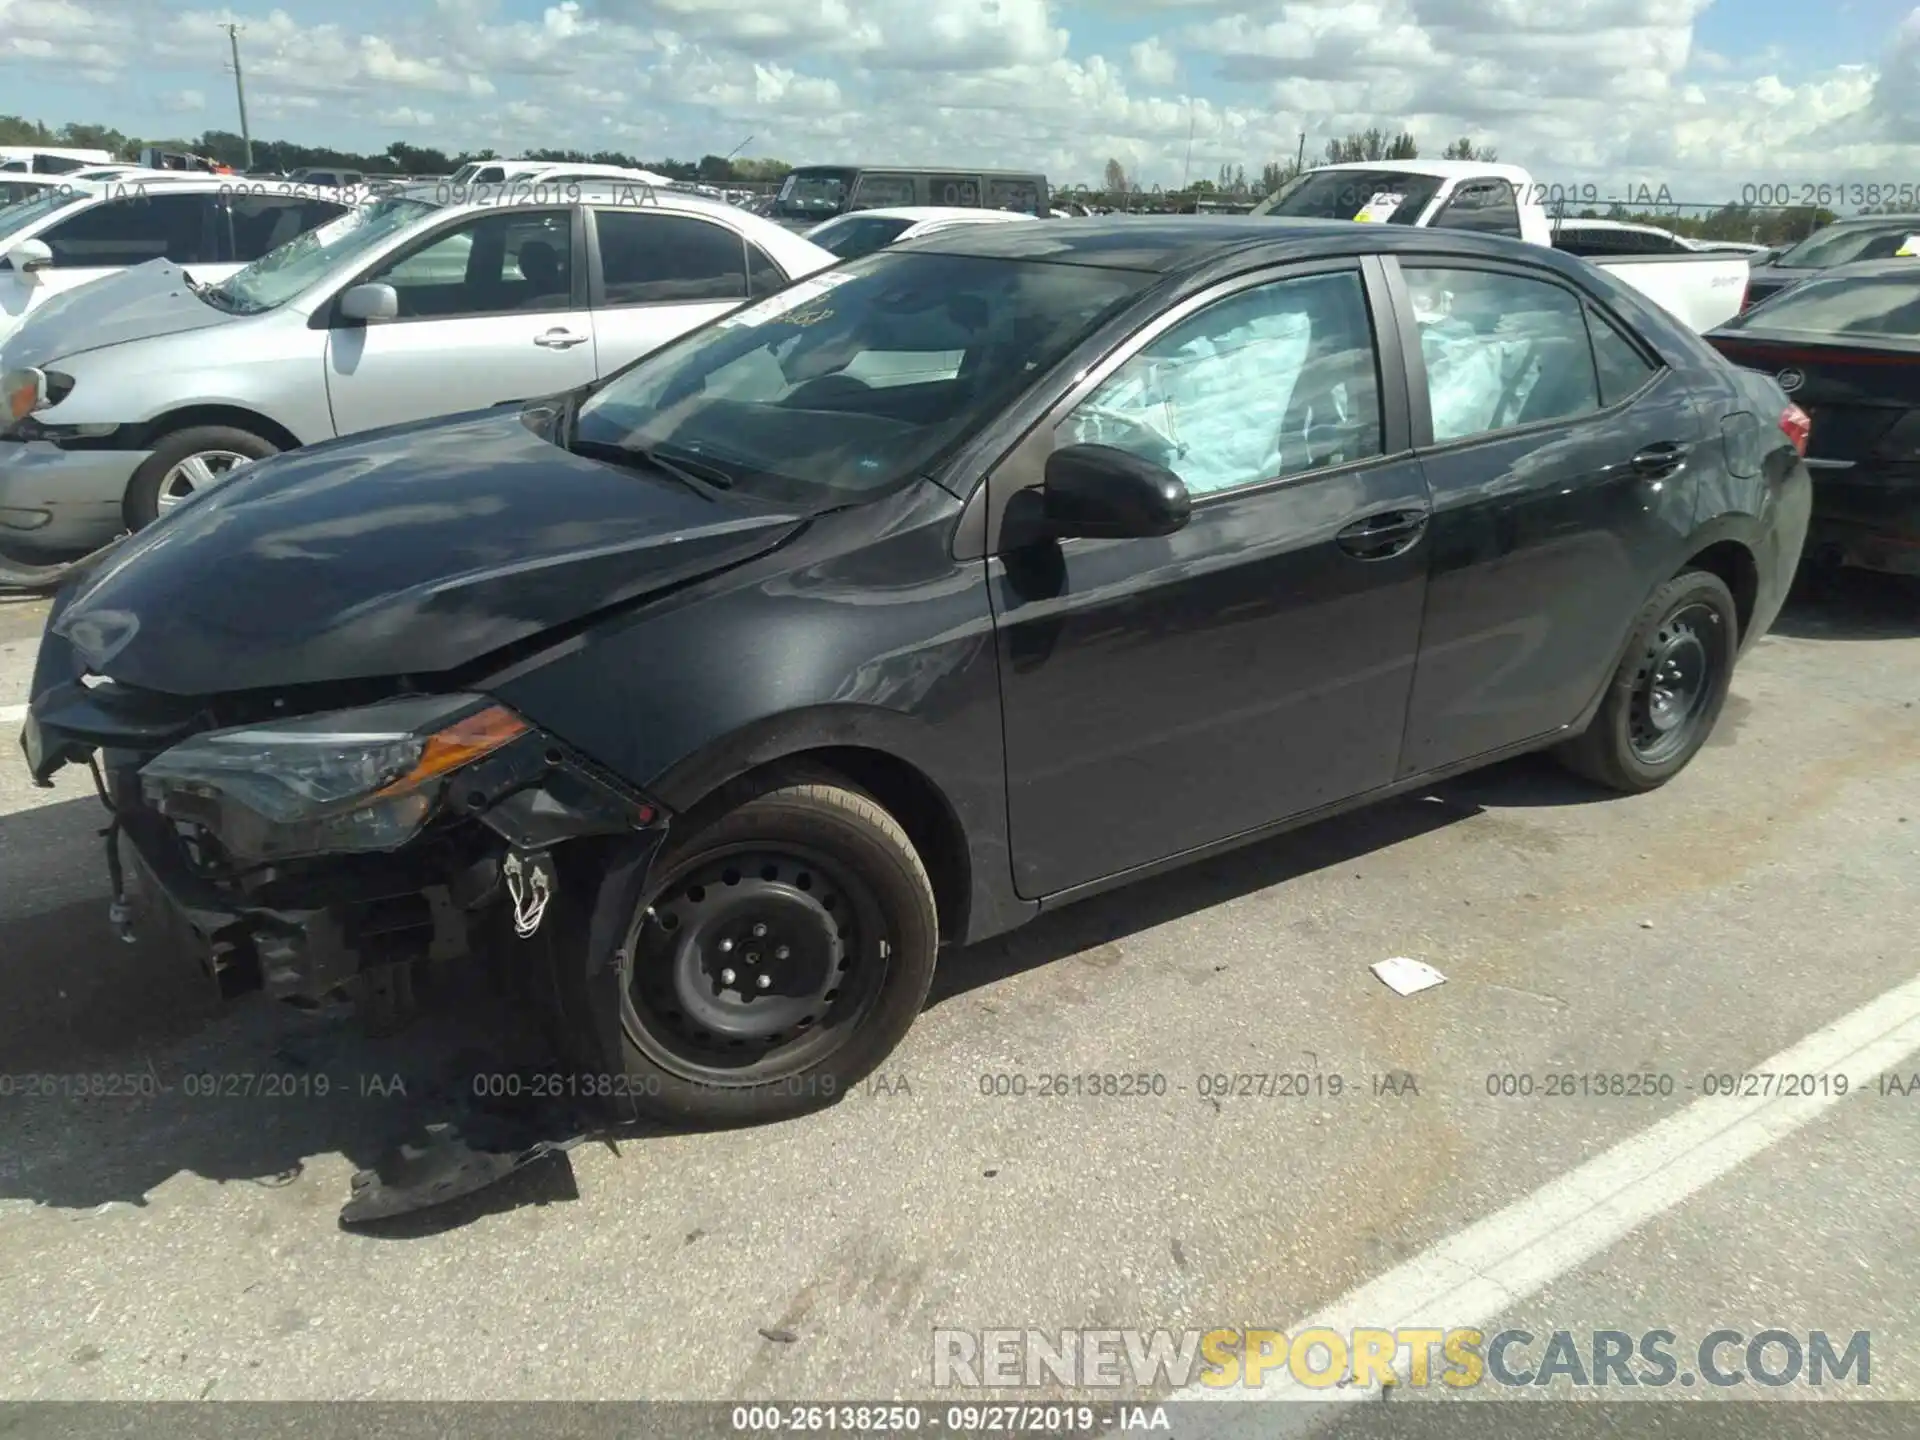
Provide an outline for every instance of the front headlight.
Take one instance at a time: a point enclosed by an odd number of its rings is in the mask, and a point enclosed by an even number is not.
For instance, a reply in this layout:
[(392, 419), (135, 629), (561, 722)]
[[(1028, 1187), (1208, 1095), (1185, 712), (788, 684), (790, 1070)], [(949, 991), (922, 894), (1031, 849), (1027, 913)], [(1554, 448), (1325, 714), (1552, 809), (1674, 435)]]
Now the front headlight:
[(436, 811), (450, 774), (530, 731), (528, 723), (480, 695), (416, 697), (194, 736), (151, 760), (140, 772), (146, 802), (170, 817), (205, 825), (235, 857), (252, 861), (324, 854), (394, 850), (414, 837)]
[(31, 414), (58, 404), (73, 389), (74, 381), (70, 375), (55, 371), (48, 371), (33, 367), (23, 367), (0, 374), (0, 405), (4, 406), (5, 424), (15, 424)]
[(22, 420), (42, 404), (46, 396), (46, 377), (44, 372), (32, 367), (10, 370), (0, 377), (0, 402), (4, 402), (6, 418), (9, 424)]

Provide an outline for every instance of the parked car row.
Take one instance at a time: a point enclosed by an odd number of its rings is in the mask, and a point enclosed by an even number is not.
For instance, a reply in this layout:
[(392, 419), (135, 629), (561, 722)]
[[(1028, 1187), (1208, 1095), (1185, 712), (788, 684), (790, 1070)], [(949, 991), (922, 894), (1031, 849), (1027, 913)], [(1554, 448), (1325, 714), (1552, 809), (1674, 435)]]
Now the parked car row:
[[(920, 1013), (940, 947), (993, 937), (1065, 902), (1509, 755), (1544, 749), (1611, 790), (1646, 791), (1678, 775), (1713, 732), (1737, 662), (1778, 613), (1809, 525), (1808, 418), (1769, 376), (1738, 367), (1609, 269), (1499, 233), (1264, 217), (953, 224), (846, 261), (739, 208), (663, 193), (655, 205), (449, 205), (409, 192), (343, 214), (215, 285), (161, 260), (49, 300), (0, 351), (14, 432), (0, 446), (0, 515), (45, 512), (87, 544), (125, 507), (155, 522), (81, 564), (53, 604), (22, 739), (32, 777), (97, 764), (118, 844), (226, 991), (393, 997), (408, 966), (505, 947), (575, 1066), (629, 1108), (696, 1125), (766, 1120), (830, 1104), (883, 1061)], [(223, 454), (237, 463), (215, 487), (191, 467)]]
[[(49, 560), (90, 550), (251, 461), (324, 439), (585, 385), (731, 309), (835, 263), (835, 256), (777, 225), (722, 203), (665, 191), (636, 206), (618, 184), (580, 182), (578, 204), (525, 198), (447, 203), (446, 185), (423, 185), (353, 208), (331, 201), (225, 194), (209, 182), (177, 181), (137, 198), (67, 197), (8, 242), (16, 309), (26, 316), (0, 350), (0, 366), (11, 378), (7, 437), (0, 440), (0, 535), (14, 552)], [(90, 285), (108, 262), (130, 267)]]

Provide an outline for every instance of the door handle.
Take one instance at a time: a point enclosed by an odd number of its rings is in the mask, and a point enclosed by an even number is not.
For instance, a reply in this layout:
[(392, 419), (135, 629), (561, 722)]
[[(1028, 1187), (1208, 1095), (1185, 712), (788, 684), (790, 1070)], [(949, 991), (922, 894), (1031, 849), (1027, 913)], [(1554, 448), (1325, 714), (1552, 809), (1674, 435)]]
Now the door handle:
[(1678, 469), (1685, 462), (1690, 448), (1677, 442), (1661, 442), (1646, 447), (1634, 455), (1630, 463), (1635, 472), (1646, 477), (1655, 478), (1669, 474)]
[(534, 338), (533, 343), (544, 348), (564, 349), (587, 342), (588, 336), (575, 334), (559, 327), (555, 327)]
[(1429, 512), (1423, 509), (1403, 509), (1377, 513), (1347, 526), (1338, 533), (1336, 540), (1342, 550), (1356, 558), (1370, 560), (1392, 558), (1409, 550), (1419, 541), (1429, 521)]

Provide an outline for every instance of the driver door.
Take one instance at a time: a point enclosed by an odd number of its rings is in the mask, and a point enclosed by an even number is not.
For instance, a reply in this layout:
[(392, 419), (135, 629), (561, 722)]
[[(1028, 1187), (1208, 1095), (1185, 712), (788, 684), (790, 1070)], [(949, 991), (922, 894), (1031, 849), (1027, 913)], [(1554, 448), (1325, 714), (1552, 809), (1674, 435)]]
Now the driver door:
[(362, 277), (362, 282), (391, 284), (400, 300), (395, 319), (357, 324), (334, 315), (328, 335), (325, 371), (335, 430), (340, 435), (564, 391), (592, 381), (596, 374), (593, 317), (588, 304), (578, 213), (570, 208), (486, 211), (422, 238)]
[[(1000, 659), (1012, 856), (1017, 892), (1031, 898), (1056, 894), (1342, 800), (1394, 779), (1416, 659), (1426, 583), (1426, 485), (1410, 449), (1396, 332), (1376, 263), (1353, 261), (1231, 282), (1180, 307), (1096, 368), (988, 478), (990, 510), (1002, 516), (988, 569)], [(1057, 446), (1081, 442), (1116, 446), (1175, 470), (1194, 497), (1189, 524), (1162, 539), (1026, 539), (1007, 517)]]

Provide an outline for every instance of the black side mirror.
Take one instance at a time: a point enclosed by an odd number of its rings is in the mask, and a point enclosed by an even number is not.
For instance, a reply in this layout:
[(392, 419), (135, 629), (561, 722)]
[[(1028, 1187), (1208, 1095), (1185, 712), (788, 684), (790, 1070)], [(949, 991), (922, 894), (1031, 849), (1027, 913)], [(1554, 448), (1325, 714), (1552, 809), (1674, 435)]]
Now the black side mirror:
[(1053, 451), (1046, 464), (1042, 497), (1045, 522), (1054, 537), (1139, 538), (1169, 535), (1185, 527), (1190, 517), (1192, 497), (1180, 477), (1167, 468), (1112, 446), (1076, 443)]

